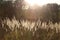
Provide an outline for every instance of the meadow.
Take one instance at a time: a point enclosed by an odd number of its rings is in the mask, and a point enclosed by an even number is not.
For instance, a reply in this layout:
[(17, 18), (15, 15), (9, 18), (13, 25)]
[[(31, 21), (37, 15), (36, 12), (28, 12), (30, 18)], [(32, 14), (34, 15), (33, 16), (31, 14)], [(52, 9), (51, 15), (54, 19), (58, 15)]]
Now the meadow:
[(48, 25), (46, 22), (42, 22), (39, 20), (35, 21), (23, 20), (17, 20), (14, 16), (14, 18), (10, 20), (11, 19), (7, 18), (3, 20), (1, 20), (0, 25), (0, 40), (60, 40), (60, 23), (53, 23), (50, 21), (49, 20)]

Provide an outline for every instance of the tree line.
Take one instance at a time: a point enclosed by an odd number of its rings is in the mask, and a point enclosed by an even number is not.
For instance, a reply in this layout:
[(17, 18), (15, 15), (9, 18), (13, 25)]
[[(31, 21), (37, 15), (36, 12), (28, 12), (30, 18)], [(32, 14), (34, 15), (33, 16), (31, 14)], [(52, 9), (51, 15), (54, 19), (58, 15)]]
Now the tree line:
[[(53, 3), (53, 4), (47, 4), (42, 6), (42, 7), (37, 7), (36, 9), (33, 10), (33, 8), (29, 7), (27, 10), (22, 9), (24, 5), (25, 7), (24, 0), (17, 0), (13, 4), (12, 1), (0, 1), (0, 18), (6, 18), (6, 17), (9, 17), (11, 19), (14, 15), (17, 19), (27, 19), (30, 18), (29, 15), (32, 15), (33, 18), (31, 20), (37, 20), (37, 19), (41, 19), (42, 21), (47, 21), (48, 22), (49, 20), (53, 22), (59, 22), (60, 19), (60, 5), (58, 5), (57, 3)], [(26, 17), (26, 16), (28, 16)], [(31, 11), (32, 11), (32, 12)], [(28, 15), (27, 15), (28, 14)], [(28, 18), (27, 17), (28, 17)]]

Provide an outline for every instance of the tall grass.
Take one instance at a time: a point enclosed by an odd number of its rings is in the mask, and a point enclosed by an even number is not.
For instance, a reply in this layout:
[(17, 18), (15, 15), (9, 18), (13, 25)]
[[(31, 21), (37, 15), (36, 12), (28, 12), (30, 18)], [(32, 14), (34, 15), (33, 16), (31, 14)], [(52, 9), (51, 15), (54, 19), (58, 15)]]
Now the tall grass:
[[(50, 20), (48, 24), (45, 22), (41, 22), (40, 20), (32, 22), (33, 21), (23, 20), (17, 20), (14, 16), (14, 18), (10, 20), (11, 19), (7, 18), (3, 20), (2, 19), (1, 25), (2, 23), (2, 27), (0, 28), (3, 28), (2, 31), (4, 29), (5, 30), (4, 34), (3, 39), (6, 40), (57, 40), (58, 37), (58, 40), (60, 40), (59, 36), (60, 36), (59, 32), (60, 34), (60, 23), (57, 23), (53, 24)], [(4, 31), (0, 32), (2, 33)], [(3, 34), (2, 34), (2, 35), (3, 35)]]

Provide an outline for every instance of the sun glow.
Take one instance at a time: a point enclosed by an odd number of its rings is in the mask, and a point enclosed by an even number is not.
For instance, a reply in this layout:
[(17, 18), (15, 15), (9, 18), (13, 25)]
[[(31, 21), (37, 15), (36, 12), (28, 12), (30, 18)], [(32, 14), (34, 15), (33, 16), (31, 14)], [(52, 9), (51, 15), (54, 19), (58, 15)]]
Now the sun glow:
[(42, 6), (49, 3), (56, 3), (60, 4), (60, 0), (25, 0), (26, 3), (30, 6), (39, 5), (37, 6)]
[(41, 6), (47, 3), (47, 1), (45, 0), (25, 0), (25, 3), (26, 1), (28, 5), (33, 6), (33, 5), (37, 5)]

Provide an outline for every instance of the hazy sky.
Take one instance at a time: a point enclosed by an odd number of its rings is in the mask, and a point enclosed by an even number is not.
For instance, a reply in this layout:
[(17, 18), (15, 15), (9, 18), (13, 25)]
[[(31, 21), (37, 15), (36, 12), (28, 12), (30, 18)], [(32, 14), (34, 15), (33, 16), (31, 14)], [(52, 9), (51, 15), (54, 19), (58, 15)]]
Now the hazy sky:
[[(38, 0), (39, 2), (44, 2), (46, 5), (47, 3), (57, 3), (60, 4), (60, 0)], [(16, 0), (8, 0), (8, 1), (16, 1)], [(32, 0), (32, 1), (35, 1), (35, 0)], [(29, 1), (31, 1), (29, 0)], [(7, 0), (6, 0), (7, 1)], [(37, 0), (36, 0), (37, 1)]]
[(35, 2), (42, 4), (52, 3), (56, 3), (60, 4), (60, 0), (24, 0), (31, 3), (32, 1), (32, 3)]
[[(60, 0), (44, 0), (46, 3), (56, 3), (60, 4)], [(47, 1), (48, 2), (46, 2), (46, 1)]]
[(60, 0), (25, 0), (26, 3), (32, 6), (35, 4), (40, 5), (40, 6), (43, 5), (50, 3), (55, 3), (60, 4)]

